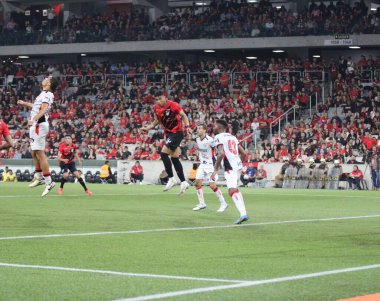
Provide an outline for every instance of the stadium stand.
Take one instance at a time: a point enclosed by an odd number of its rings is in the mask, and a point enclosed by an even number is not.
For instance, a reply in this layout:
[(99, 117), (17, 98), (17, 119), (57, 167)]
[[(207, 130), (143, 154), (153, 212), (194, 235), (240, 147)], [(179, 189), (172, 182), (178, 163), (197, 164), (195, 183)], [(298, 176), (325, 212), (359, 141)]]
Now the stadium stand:
[(123, 12), (84, 14), (80, 16), (72, 16), (61, 29), (47, 20), (31, 20), (30, 16), (14, 12), (11, 19), (4, 25), (0, 40), (1, 45), (71, 43), (87, 43), (92, 42), (161, 40), (233, 38), (295, 36), (340, 34), (373, 34), (380, 33), (380, 25), (379, 21), (380, 11), (370, 11), (362, 0), (351, 6), (343, 1), (330, 2), (327, 6), (323, 1), (319, 5), (313, 1), (299, 13), (288, 10), (283, 6), (278, 8), (274, 6), (267, 0), (262, 0), (258, 3), (211, 1), (209, 7), (201, 8), (194, 6), (190, 8), (174, 8), (168, 13), (150, 22), (148, 10), (133, 7)]

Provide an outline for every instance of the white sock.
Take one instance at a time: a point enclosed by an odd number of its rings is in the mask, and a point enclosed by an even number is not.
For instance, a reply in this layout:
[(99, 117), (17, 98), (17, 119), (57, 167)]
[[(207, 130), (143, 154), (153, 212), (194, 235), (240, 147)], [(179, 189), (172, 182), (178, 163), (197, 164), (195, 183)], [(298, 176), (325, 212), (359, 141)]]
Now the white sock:
[(214, 191), (218, 199), (221, 204), (221, 205), (225, 206), (228, 204), (225, 201), (225, 200), (222, 193), (218, 187), (217, 190)]
[(34, 177), (36, 178), (34, 179), (42, 180), (43, 176), (42, 178), (42, 172), (35, 172)]
[(235, 205), (239, 212), (241, 216), (243, 216), (247, 214), (243, 197), (240, 191), (236, 191), (238, 192), (233, 193), (232, 198), (235, 204)]
[(51, 184), (52, 180), (50, 175), (48, 176), (44, 176), (45, 181), (45, 185), (47, 186)]
[(199, 205), (204, 206), (206, 205), (204, 199), (203, 189), (201, 186), (200, 188), (196, 188), (196, 190), (199, 202)]

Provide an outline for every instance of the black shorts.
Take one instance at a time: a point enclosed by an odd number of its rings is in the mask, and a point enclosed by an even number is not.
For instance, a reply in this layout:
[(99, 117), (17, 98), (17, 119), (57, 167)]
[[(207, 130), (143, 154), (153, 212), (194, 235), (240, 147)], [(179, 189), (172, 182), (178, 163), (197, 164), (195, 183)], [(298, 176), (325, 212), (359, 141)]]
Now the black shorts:
[(75, 162), (73, 162), (71, 163), (66, 164), (62, 163), (60, 164), (61, 170), (64, 173), (66, 173), (70, 171), (72, 173), (73, 173), (78, 170), (76, 168)]
[(170, 150), (175, 151), (180, 145), (180, 144), (184, 137), (184, 134), (181, 130), (180, 132), (172, 133), (166, 133), (166, 139), (165, 144)]

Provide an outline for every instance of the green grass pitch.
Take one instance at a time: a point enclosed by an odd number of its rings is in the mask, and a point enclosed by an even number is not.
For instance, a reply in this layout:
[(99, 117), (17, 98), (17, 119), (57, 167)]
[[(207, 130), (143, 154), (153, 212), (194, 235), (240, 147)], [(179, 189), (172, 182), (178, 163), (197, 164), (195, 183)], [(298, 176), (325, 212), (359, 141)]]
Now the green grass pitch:
[[(380, 264), (380, 193), (370, 191), (329, 191), (242, 189), (250, 219), (245, 226), (231, 226), (238, 214), (224, 188), (223, 193), (230, 206), (224, 214), (217, 213), (218, 201), (210, 189), (204, 187), (207, 209), (199, 212), (190, 210), (198, 202), (193, 186), (182, 196), (177, 196), (178, 186), (165, 194), (160, 186), (120, 185), (88, 185), (95, 195), (87, 196), (78, 184), (66, 184), (63, 196), (56, 196), (57, 188), (45, 198), (40, 197), (43, 187), (29, 189), (26, 183), (0, 183), (0, 300), (12, 301), (17, 300), (150, 300), (155, 297), (164, 300), (199, 300), (318, 301), (335, 300), (380, 292), (380, 267), (319, 277), (225, 289), (220, 288), (248, 281), (263, 280)], [(100, 272), (34, 268), (28, 265), (96, 270)], [(186, 279), (150, 277), (160, 275), (195, 277)], [(185, 291), (184, 295), (165, 296), (156, 294)], [(146, 274), (151, 275), (109, 274), (100, 271)], [(95, 233), (95, 235), (65, 236), (76, 233)], [(39, 237), (39, 235), (62, 234), (55, 237)], [(5, 264), (20, 264), (28, 267), (5, 266)], [(200, 290), (217, 286), (214, 291)], [(226, 278), (237, 282), (225, 282)]]

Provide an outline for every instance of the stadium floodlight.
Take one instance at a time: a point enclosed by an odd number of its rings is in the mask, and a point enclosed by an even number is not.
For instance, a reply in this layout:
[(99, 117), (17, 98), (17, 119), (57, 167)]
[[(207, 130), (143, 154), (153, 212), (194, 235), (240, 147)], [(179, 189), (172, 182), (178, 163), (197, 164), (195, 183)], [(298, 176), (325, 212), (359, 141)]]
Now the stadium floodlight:
[(281, 9), (282, 6), (276, 6), (276, 9)]
[(21, 55), (17, 57), (20, 59), (29, 59), (30, 57), (26, 55)]
[(246, 58), (250, 60), (254, 60), (258, 58), (255, 56), (247, 56)]
[(80, 55), (83, 57), (87, 56), (87, 54), (83, 53)]
[(351, 49), (361, 49), (361, 47), (356, 45), (353, 45), (348, 47)]
[(373, 7), (372, 6), (371, 11), (377, 11), (377, 8)]
[(322, 56), (318, 55), (313, 55), (313, 58), (320, 58)]
[(284, 53), (285, 51), (280, 49), (276, 49), (276, 50), (271, 51), (274, 53)]
[(258, 0), (249, 0), (246, 2), (251, 3), (258, 3)]
[(213, 53), (216, 51), (211, 49), (207, 49), (203, 51), (206, 53)]
[(208, 4), (205, 2), (196, 2), (195, 4), (198, 6), (204, 6)]

